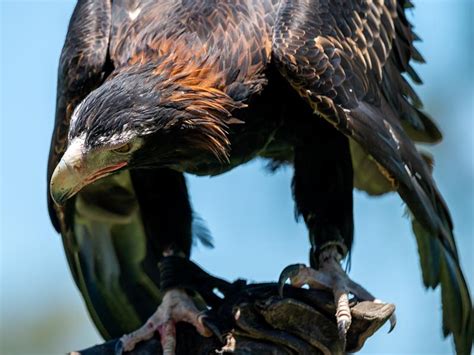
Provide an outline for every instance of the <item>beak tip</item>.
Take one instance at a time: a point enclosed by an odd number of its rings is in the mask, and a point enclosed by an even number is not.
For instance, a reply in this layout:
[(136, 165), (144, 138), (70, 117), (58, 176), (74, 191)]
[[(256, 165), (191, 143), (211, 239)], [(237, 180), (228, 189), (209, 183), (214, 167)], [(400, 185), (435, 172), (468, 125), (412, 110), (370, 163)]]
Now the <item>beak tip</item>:
[(66, 188), (69, 176), (69, 174), (63, 161), (61, 160), (52, 174), (51, 179), (49, 185), (50, 191), (50, 195), (52, 199), (56, 205), (60, 206), (64, 205), (66, 201), (69, 197), (68, 189)]
[(69, 145), (69, 146), (57, 164), (53, 172), (49, 183), (50, 195), (55, 204), (59, 206), (63, 206), (69, 198), (79, 191), (82, 186), (85, 174), (84, 166), (83, 144), (83, 140), (74, 139)]
[(56, 189), (53, 182), (51, 180), (50, 187), (50, 196), (55, 204), (59, 206), (60, 206), (64, 205), (65, 199), (66, 201), (65, 195), (67, 194), (63, 193), (62, 193)]

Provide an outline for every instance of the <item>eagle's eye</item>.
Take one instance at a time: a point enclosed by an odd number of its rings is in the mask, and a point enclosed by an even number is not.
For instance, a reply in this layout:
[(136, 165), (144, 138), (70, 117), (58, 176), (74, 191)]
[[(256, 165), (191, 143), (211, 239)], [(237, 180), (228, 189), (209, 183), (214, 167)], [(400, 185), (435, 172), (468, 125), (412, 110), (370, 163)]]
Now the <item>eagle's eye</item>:
[(130, 152), (131, 148), (132, 148), (132, 144), (131, 143), (127, 143), (117, 148), (113, 149), (113, 151), (120, 154), (124, 154)]

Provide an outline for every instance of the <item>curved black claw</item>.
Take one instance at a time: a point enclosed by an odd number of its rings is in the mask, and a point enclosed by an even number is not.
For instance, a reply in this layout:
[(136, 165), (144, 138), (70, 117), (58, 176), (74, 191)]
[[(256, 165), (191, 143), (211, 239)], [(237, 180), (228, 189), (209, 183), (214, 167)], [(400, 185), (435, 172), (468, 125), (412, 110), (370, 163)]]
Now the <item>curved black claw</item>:
[(390, 316), (389, 320), (390, 324), (390, 328), (388, 332), (389, 333), (391, 333), (395, 327), (397, 323), (396, 314), (394, 313)]
[(339, 338), (345, 342), (348, 329), (350, 325), (350, 322), (343, 320), (339, 322), (338, 323), (338, 332)]
[(122, 341), (122, 340), (119, 339), (116, 343), (114, 349), (114, 354), (117, 355), (122, 355), (124, 350), (124, 345)]
[(205, 315), (202, 319), (202, 323), (218, 338), (221, 343), (225, 344), (225, 336), (221, 330), (215, 319), (211, 316)]
[(280, 297), (283, 297), (283, 292), (284, 286), (287, 280), (298, 275), (299, 271), (304, 268), (306, 268), (306, 265), (302, 264), (291, 264), (284, 268), (281, 273), (279, 277), (278, 286), (278, 292)]
[(347, 336), (347, 332), (350, 326), (350, 322), (348, 322), (344, 320), (343, 320), (337, 323), (338, 330), (338, 335), (340, 340), (343, 341), (343, 346), (344, 350), (346, 348)]

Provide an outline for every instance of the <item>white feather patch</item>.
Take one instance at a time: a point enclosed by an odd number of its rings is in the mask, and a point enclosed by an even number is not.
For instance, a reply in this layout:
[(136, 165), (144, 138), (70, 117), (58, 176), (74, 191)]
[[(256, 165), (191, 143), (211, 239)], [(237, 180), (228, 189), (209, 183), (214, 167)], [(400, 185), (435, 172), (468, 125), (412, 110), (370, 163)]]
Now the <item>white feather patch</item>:
[(129, 11), (129, 18), (133, 21), (135, 20), (140, 13), (141, 12), (141, 8), (138, 8), (133, 11)]

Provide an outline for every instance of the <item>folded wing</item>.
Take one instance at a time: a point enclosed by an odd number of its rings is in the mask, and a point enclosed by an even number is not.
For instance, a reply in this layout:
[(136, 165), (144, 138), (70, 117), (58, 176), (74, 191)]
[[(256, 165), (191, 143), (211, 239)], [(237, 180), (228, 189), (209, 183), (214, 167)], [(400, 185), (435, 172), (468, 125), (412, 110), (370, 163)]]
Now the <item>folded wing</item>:
[(443, 308), (443, 327), (445, 335), (453, 333), (458, 353), (468, 353), (472, 345), (472, 305), (468, 289), (461, 270), (452, 231), (453, 227), (448, 210), (431, 176), (430, 168), (416, 148), (414, 142), (437, 142), (441, 137), (439, 131), (430, 119), (420, 111), (421, 102), (403, 75), (404, 72), (416, 82), (420, 80), (408, 62), (423, 60), (412, 44), (416, 38), (405, 16), (405, 9), (412, 5), (406, 0), (301, 0), (297, 1), (284, 1), (280, 9), (273, 39), (273, 56), (280, 71), (317, 112), (354, 141), (372, 158), (380, 172), (405, 201), (413, 217), (413, 228), (417, 238), (424, 282), (427, 287), (435, 287), (441, 283)]
[[(56, 114), (49, 156), (47, 177), (48, 193), (48, 206), (51, 220), (56, 230), (61, 234), (65, 252), (73, 277), (83, 297), (92, 319), (100, 332), (107, 339), (119, 336), (136, 328), (152, 313), (161, 300), (156, 254), (153, 249), (152, 237), (144, 231), (142, 218), (137, 207), (136, 197), (130, 185), (128, 173), (125, 177), (128, 189), (123, 188), (120, 184), (111, 184), (93, 196), (96, 201), (93, 209), (89, 207), (83, 210), (97, 214), (103, 204), (115, 207), (113, 216), (119, 216), (127, 212), (130, 216), (128, 223), (117, 223), (111, 218), (103, 222), (95, 220), (81, 213), (80, 206), (87, 195), (81, 196), (80, 201), (75, 198), (69, 200), (64, 207), (55, 206), (49, 194), (49, 182), (53, 171), (67, 148), (67, 139), (70, 119), (76, 106), (93, 90), (99, 86), (111, 71), (111, 65), (107, 58), (111, 28), (111, 0), (80, 0), (77, 4), (71, 19), (59, 63)], [(107, 194), (107, 189), (114, 189), (111, 194)]]

